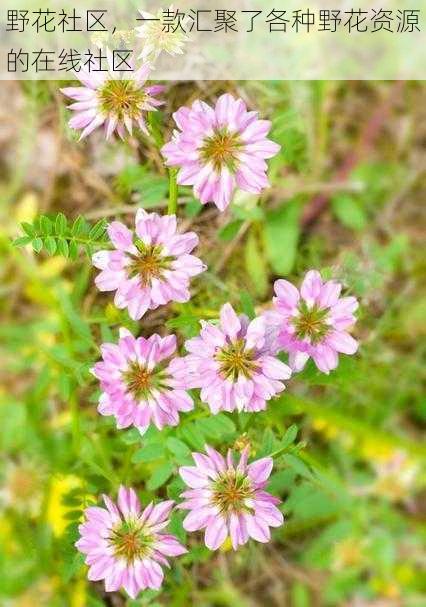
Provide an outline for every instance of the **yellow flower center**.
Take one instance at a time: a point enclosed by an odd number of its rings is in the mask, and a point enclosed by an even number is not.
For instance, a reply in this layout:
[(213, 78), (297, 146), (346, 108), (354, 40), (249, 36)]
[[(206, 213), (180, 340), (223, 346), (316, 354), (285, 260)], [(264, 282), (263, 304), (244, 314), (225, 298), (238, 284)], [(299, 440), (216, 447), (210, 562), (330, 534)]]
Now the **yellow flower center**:
[(220, 371), (226, 378), (230, 378), (234, 381), (236, 381), (240, 375), (244, 375), (248, 379), (252, 374), (258, 364), (254, 361), (254, 353), (250, 350), (246, 350), (244, 340), (237, 340), (237, 341), (220, 350), (216, 355), (216, 359), (220, 364)]
[(214, 484), (213, 489), (212, 501), (213, 505), (217, 506), (222, 514), (237, 513), (243, 511), (248, 511), (249, 507), (245, 504), (245, 500), (251, 497), (252, 493), (252, 489), (251, 484), (248, 478), (232, 470), (225, 472)]
[(164, 370), (161, 365), (155, 367), (152, 371), (148, 371), (146, 368), (141, 366), (137, 361), (130, 364), (130, 365), (128, 370), (123, 373), (123, 379), (129, 393), (137, 400), (142, 400), (148, 398), (152, 390), (156, 389), (160, 390), (165, 387), (164, 384), (165, 375)]
[(205, 139), (200, 150), (200, 156), (204, 163), (212, 162), (215, 169), (220, 170), (224, 165), (232, 172), (236, 171), (238, 159), (237, 153), (241, 147), (241, 143), (238, 134), (230, 133), (225, 127), (216, 131), (212, 136)]
[(108, 80), (101, 88), (98, 92), (101, 110), (107, 114), (115, 116), (118, 120), (122, 120), (126, 116), (133, 119), (139, 118), (146, 98), (146, 94), (143, 89), (138, 87), (134, 81), (130, 80)]
[(145, 286), (149, 286), (153, 278), (161, 278), (165, 270), (167, 270), (174, 258), (170, 256), (162, 256), (162, 247), (159, 245), (145, 245), (141, 240), (136, 240), (135, 245), (138, 249), (138, 254), (128, 254), (131, 260), (129, 267), (130, 276), (139, 276), (144, 287)]
[(119, 527), (112, 531), (110, 541), (114, 548), (114, 556), (121, 557), (126, 559), (127, 563), (131, 563), (135, 560), (148, 556), (151, 551), (151, 546), (153, 541), (153, 537), (145, 532), (138, 521), (123, 521)]
[(296, 332), (296, 336), (300, 339), (309, 338), (312, 344), (316, 344), (323, 340), (329, 331), (329, 326), (326, 321), (328, 310), (314, 305), (312, 308), (309, 308), (303, 300), (299, 306), (299, 315), (293, 318), (293, 322)]

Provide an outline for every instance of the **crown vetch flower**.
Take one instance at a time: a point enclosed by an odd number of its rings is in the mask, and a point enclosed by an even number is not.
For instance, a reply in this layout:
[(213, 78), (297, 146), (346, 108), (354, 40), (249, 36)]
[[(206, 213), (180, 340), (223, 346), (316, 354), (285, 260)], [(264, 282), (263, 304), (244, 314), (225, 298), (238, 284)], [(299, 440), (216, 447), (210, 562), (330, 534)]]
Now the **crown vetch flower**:
[(143, 434), (152, 422), (159, 430), (167, 425), (176, 426), (179, 422), (179, 412), (193, 410), (193, 401), (187, 392), (185, 383), (178, 378), (174, 368), (178, 362), (178, 358), (172, 358), (176, 351), (176, 338), (173, 334), (162, 338), (156, 334), (152, 335), (147, 339), (143, 337), (135, 338), (128, 330), (121, 328), (118, 344), (106, 343), (101, 346), (103, 361), (95, 364), (92, 372), (99, 379), (103, 392), (100, 398), (98, 410), (103, 415), (115, 415), (118, 428), (124, 428), (134, 424)]
[(266, 138), (271, 128), (270, 121), (258, 119), (258, 113), (254, 111), (248, 112), (243, 99), (236, 99), (229, 94), (224, 94), (218, 99), (214, 108), (199, 100), (195, 101), (190, 108), (182, 106), (173, 116), (179, 130), (175, 130), (171, 141), (162, 147), (162, 151), (168, 166), (180, 166), (177, 180), (180, 185), (194, 185), (194, 192), (203, 204), (213, 201), (220, 210), (224, 210), (228, 205), (236, 188), (257, 194), (270, 185), (266, 173), (267, 165), (265, 161), (278, 153), (280, 146)]
[(102, 72), (88, 72), (83, 70), (75, 74), (83, 86), (75, 87), (67, 87), (60, 89), (63, 94), (75, 101), (68, 107), (76, 114), (68, 121), (71, 129), (82, 130), (80, 139), (84, 138), (97, 128), (104, 124), (105, 135), (108, 140), (115, 130), (120, 137), (124, 138), (126, 130), (131, 134), (134, 124), (148, 135), (148, 131), (145, 121), (145, 116), (147, 112), (155, 110), (164, 103), (155, 97), (164, 90), (164, 86), (160, 85), (147, 86), (146, 81), (150, 72), (150, 67), (147, 63), (134, 71), (117, 72), (112, 70), (112, 60), (110, 50), (107, 55), (110, 67), (108, 71)]
[(165, 10), (161, 9), (154, 15), (146, 11), (139, 11), (145, 23), (135, 29), (138, 37), (143, 39), (144, 43), (140, 58), (146, 59), (149, 58), (155, 60), (163, 52), (172, 55), (183, 54), (183, 47), (189, 38), (185, 33), (185, 25), (188, 20), (185, 16), (178, 21), (177, 13), (172, 6)]
[(250, 537), (260, 542), (270, 541), (270, 527), (279, 527), (283, 522), (283, 516), (277, 506), (281, 501), (264, 490), (273, 467), (273, 458), (265, 457), (247, 465), (249, 447), (243, 451), (237, 465), (233, 463), (232, 451), (228, 451), (226, 459), (214, 449), (206, 445), (205, 449), (207, 454), (192, 453), (196, 466), (182, 466), (179, 471), (181, 477), (190, 489), (182, 493), (181, 497), (185, 500), (176, 507), (190, 511), (184, 520), (183, 525), (188, 532), (205, 529), (205, 543), (208, 548), (215, 550), (220, 547), (228, 536), (230, 536), (233, 548), (236, 549), (247, 542)]
[(354, 314), (359, 305), (355, 297), (340, 297), (342, 285), (332, 280), (323, 282), (318, 271), (311, 270), (306, 274), (299, 291), (294, 285), (284, 279), (277, 280), (274, 285), (276, 297), (273, 298), (274, 310), (265, 314), (265, 319), (271, 328), (271, 333), (275, 333), (277, 350), (289, 352), (289, 363), (294, 371), (302, 370), (309, 357), (313, 359), (318, 369), (327, 374), (338, 366), (338, 353), (353, 354), (357, 351), (358, 343), (347, 331), (356, 321)]
[(210, 322), (201, 321), (202, 328), (199, 336), (188, 340), (185, 345), (189, 354), (181, 359), (176, 369), (192, 388), (201, 388), (201, 399), (208, 404), (214, 415), (221, 410), (228, 411), (238, 410), (255, 412), (266, 408), (266, 402), (286, 388), (282, 382), (290, 377), (292, 369), (270, 354), (265, 334), (265, 320), (259, 317), (250, 322), (245, 315), (238, 316), (228, 302), (220, 310), (220, 324), (216, 325)]
[(108, 226), (108, 235), (116, 250), (112, 251), (101, 251), (94, 254), (92, 259), (94, 266), (101, 270), (95, 281), (100, 291), (116, 291), (114, 302), (119, 309), (127, 308), (131, 318), (138, 321), (148, 309), (154, 309), (171, 301), (184, 302), (190, 300), (189, 284), (190, 278), (204, 271), (206, 267), (201, 260), (190, 253), (198, 243), (198, 236), (193, 232), (177, 233), (177, 221), (175, 215), (160, 216), (155, 213), (146, 213), (143, 209), (138, 209), (135, 220), (135, 235), (122, 223), (114, 221)]
[(123, 587), (131, 597), (135, 598), (140, 591), (148, 588), (160, 589), (164, 576), (162, 566), (170, 567), (167, 558), (181, 555), (187, 552), (186, 548), (180, 544), (176, 537), (162, 532), (169, 522), (168, 518), (173, 506), (174, 501), (164, 501), (154, 506), (151, 502), (142, 512), (138, 497), (133, 489), (121, 486), (119, 490), (117, 504), (104, 494), (103, 499), (106, 507), (90, 507), (85, 510), (85, 521), (79, 526), (80, 538), (75, 545), (81, 553), (86, 555), (85, 563), (89, 566), (88, 579), (92, 581), (105, 580), (105, 588), (107, 592), (116, 591)]

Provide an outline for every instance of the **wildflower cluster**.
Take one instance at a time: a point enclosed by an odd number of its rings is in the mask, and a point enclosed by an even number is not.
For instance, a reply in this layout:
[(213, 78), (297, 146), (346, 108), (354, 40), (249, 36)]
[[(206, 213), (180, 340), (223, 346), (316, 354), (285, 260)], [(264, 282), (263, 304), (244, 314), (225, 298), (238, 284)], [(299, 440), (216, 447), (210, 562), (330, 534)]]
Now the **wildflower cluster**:
[[(276, 280), (271, 308), (252, 320), (237, 314), (229, 302), (225, 302), (218, 314), (220, 322), (202, 321), (199, 335), (185, 342), (185, 354), (178, 355), (176, 335), (138, 337), (121, 328), (118, 343), (104, 343), (101, 347), (102, 359), (91, 370), (100, 383), (99, 413), (114, 416), (118, 429), (134, 426), (143, 434), (152, 425), (159, 429), (180, 424), (180, 416), (194, 408), (194, 391), (214, 416), (221, 411), (255, 413), (265, 410), (269, 402), (285, 389), (285, 384), (311, 357), (319, 370), (327, 374), (338, 365), (338, 353), (354, 354), (358, 344), (347, 331), (355, 323), (356, 298), (340, 297), (342, 285), (332, 280), (324, 281), (316, 270), (308, 271), (299, 290), (287, 280)], [(266, 160), (277, 154), (280, 146), (267, 138), (272, 123), (259, 118), (256, 111), (248, 111), (244, 101), (224, 93), (212, 107), (200, 100), (173, 113), (176, 128), (170, 141), (161, 147), (166, 166), (175, 171), (178, 184), (193, 186), (195, 196), (204, 204), (213, 202), (220, 211), (227, 209), (237, 188), (258, 195), (268, 184)], [(166, 216), (137, 209), (134, 230), (115, 220), (107, 228), (111, 247), (93, 254), (93, 265), (100, 270), (95, 282), (100, 291), (114, 291), (114, 306), (127, 310), (132, 320), (139, 321), (149, 311), (172, 302), (187, 302), (190, 298), (190, 280), (206, 270), (205, 264), (192, 253), (199, 242), (196, 233), (180, 231), (173, 203)], [(270, 528), (281, 526), (284, 517), (278, 507), (280, 500), (265, 490), (274, 462), (270, 456), (248, 463), (250, 446), (242, 448), (237, 464), (230, 450), (225, 457), (207, 444), (204, 453), (192, 453), (195, 466), (181, 466), (179, 473), (187, 487), (177, 508), (189, 511), (182, 525), (189, 532), (205, 529), (205, 545), (216, 551), (229, 536), (234, 550), (251, 539), (261, 542), (270, 541)], [(117, 505), (104, 495), (105, 508), (89, 507), (76, 546), (85, 555), (91, 581), (104, 579), (107, 592), (123, 587), (132, 598), (145, 588), (159, 589), (163, 580), (162, 566), (168, 566), (167, 558), (185, 554), (186, 548), (172, 535), (165, 533), (174, 504), (171, 500), (142, 508), (133, 488), (120, 487)], [(148, 135), (147, 115), (163, 103), (156, 98), (163, 87), (146, 85), (150, 64), (144, 63), (127, 81), (111, 72), (99, 77), (86, 74), (78, 75), (83, 87), (66, 87), (62, 92), (76, 101), (69, 107), (76, 113), (70, 122), (71, 128), (82, 130), (82, 138), (103, 124), (107, 140), (115, 130), (122, 138), (136, 126)], [(182, 53), (183, 37), (173, 46), (161, 49), (151, 41), (142, 57), (158, 56), (159, 52)], [(143, 37), (150, 36), (147, 27), (138, 33)], [(287, 365), (279, 358), (288, 354)]]

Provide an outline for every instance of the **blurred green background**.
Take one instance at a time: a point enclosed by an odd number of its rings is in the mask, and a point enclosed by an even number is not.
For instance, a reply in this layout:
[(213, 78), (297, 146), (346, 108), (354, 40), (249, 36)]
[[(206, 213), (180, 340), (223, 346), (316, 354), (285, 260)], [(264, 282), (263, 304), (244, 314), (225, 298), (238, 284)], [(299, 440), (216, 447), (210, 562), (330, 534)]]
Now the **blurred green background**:
[[(171, 305), (150, 313), (138, 325), (113, 307), (111, 296), (99, 294), (93, 284), (94, 273), (87, 256), (103, 237), (103, 222), (91, 231), (96, 222), (114, 217), (130, 222), (136, 207), (162, 209), (166, 204), (168, 180), (158, 151), (147, 138), (106, 144), (101, 132), (80, 144), (66, 126), (67, 112), (57, 82), (3, 82), (0, 88), (0, 443), (0, 605), (10, 606), (89, 607), (114, 606), (281, 607), (286, 606), (421, 607), (426, 604), (424, 429), (426, 422), (425, 380), (426, 324), (425, 190), (426, 86), (415, 82), (299, 82), (209, 82), (168, 84), (165, 111), (154, 118), (171, 133), (171, 112), (199, 97), (213, 102), (223, 90), (239, 95), (273, 123), (272, 139), (282, 144), (282, 152), (269, 163), (272, 187), (259, 198), (239, 193), (227, 213), (218, 213), (214, 206), (201, 207), (187, 188), (181, 188), (179, 213), (185, 226), (200, 233), (199, 256), (210, 266), (194, 284), (194, 298), (186, 305)], [(218, 307), (226, 301), (250, 315), (268, 308), (274, 279), (284, 276), (297, 283), (310, 267), (341, 280), (361, 304), (355, 335), (362, 343), (357, 356), (343, 357), (337, 370), (326, 377), (310, 366), (289, 382), (288, 390), (251, 423), (246, 415), (224, 414), (211, 418), (201, 405), (176, 430), (150, 431), (143, 439), (133, 430), (117, 431), (112, 420), (96, 413), (97, 386), (88, 370), (98, 356), (99, 342), (114, 339), (121, 324), (141, 333), (176, 331), (180, 341), (197, 333), (199, 318), (216, 318)], [(102, 584), (86, 582), (86, 569), (73, 546), (82, 509), (104, 491), (114, 496), (121, 481), (136, 486), (142, 499), (179, 495), (181, 486), (175, 471), (205, 440), (217, 446), (237, 446), (249, 440), (254, 456), (270, 453), (284, 436), (289, 451), (276, 463), (269, 490), (282, 498), (286, 521), (266, 546), (252, 542), (234, 554), (229, 548), (210, 554), (195, 533), (185, 537), (176, 513), (171, 529), (192, 547), (189, 554), (173, 565), (162, 593), (146, 592), (133, 602), (121, 594), (105, 595)], [(80, 244), (51, 238), (53, 216), (64, 213)], [(16, 247), (11, 242), (22, 235), (21, 221), (36, 226), (32, 246)], [(48, 219), (33, 223), (40, 213)]]

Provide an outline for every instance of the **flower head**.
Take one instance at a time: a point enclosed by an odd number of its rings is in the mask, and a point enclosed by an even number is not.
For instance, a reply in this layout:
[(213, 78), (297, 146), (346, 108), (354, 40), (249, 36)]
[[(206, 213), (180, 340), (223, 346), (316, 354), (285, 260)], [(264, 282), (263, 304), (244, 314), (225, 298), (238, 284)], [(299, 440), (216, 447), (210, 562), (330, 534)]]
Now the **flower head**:
[(148, 134), (145, 119), (146, 112), (154, 111), (163, 103), (155, 97), (165, 89), (162, 85), (145, 86), (151, 67), (147, 64), (134, 71), (117, 72), (112, 70), (110, 52), (108, 54), (110, 69), (104, 72), (87, 72), (83, 70), (75, 74), (83, 86), (62, 88), (60, 92), (75, 101), (69, 107), (75, 114), (68, 123), (70, 127), (77, 130), (82, 129), (80, 139), (84, 138), (103, 124), (107, 140), (115, 130), (120, 137), (124, 139), (126, 129), (132, 135), (133, 124)]
[(178, 472), (190, 489), (182, 493), (181, 497), (186, 500), (177, 506), (190, 511), (184, 520), (183, 525), (188, 532), (205, 529), (205, 545), (212, 550), (218, 549), (229, 535), (233, 548), (236, 549), (247, 542), (250, 537), (260, 542), (270, 541), (270, 527), (279, 527), (283, 522), (283, 515), (276, 506), (281, 501), (263, 490), (274, 465), (271, 457), (265, 457), (247, 465), (248, 447), (243, 452), (236, 466), (233, 461), (232, 453), (229, 451), (226, 459), (213, 448), (205, 446), (207, 455), (193, 452), (194, 466), (182, 466)]
[(168, 517), (173, 506), (173, 501), (161, 502), (155, 506), (151, 503), (142, 511), (138, 497), (133, 489), (120, 486), (117, 505), (107, 496), (103, 496), (105, 507), (90, 507), (85, 510), (85, 522), (79, 526), (80, 538), (75, 544), (79, 551), (86, 555), (86, 564), (90, 566), (87, 579), (95, 581), (104, 579), (106, 592), (118, 591), (122, 586), (131, 597), (135, 598), (140, 591), (147, 588), (160, 589), (163, 579), (162, 565), (169, 566), (166, 557), (175, 557), (188, 552), (174, 536), (161, 532), (168, 524)]
[(136, 28), (136, 35), (143, 39), (144, 43), (140, 58), (147, 59), (148, 57), (153, 60), (157, 59), (162, 52), (172, 55), (183, 54), (183, 48), (188, 39), (188, 37), (184, 31), (186, 18), (181, 19), (179, 23), (177, 16), (171, 23), (170, 19), (176, 16), (176, 12), (171, 5), (167, 10), (160, 9), (155, 15), (145, 11), (139, 11), (142, 17), (145, 21), (142, 25)]
[(193, 231), (181, 234), (176, 232), (177, 224), (175, 215), (160, 216), (154, 212), (149, 214), (139, 208), (136, 214), (135, 235), (121, 222), (112, 222), (108, 228), (108, 235), (116, 250), (112, 251), (101, 251), (93, 255), (93, 264), (101, 271), (95, 281), (100, 291), (116, 291), (114, 302), (119, 309), (127, 308), (132, 319), (139, 320), (148, 309), (154, 309), (171, 301), (184, 302), (189, 300), (190, 294), (188, 289), (190, 278), (204, 271), (205, 267), (199, 258), (189, 254), (198, 243), (198, 237)]
[(147, 339), (143, 337), (135, 338), (127, 329), (121, 329), (118, 344), (102, 344), (101, 349), (103, 360), (95, 365), (92, 372), (100, 381), (103, 392), (101, 396), (98, 411), (104, 415), (115, 415), (118, 428), (124, 428), (134, 424), (143, 434), (151, 423), (160, 429), (167, 425), (176, 426), (179, 422), (179, 412), (193, 409), (193, 401), (186, 391), (184, 382), (176, 377), (174, 368), (178, 361), (174, 356), (176, 349), (176, 339), (173, 334), (163, 338), (156, 334), (152, 335)]
[(338, 366), (338, 353), (353, 354), (357, 351), (358, 343), (346, 330), (357, 321), (353, 314), (359, 306), (355, 297), (340, 297), (342, 285), (332, 280), (323, 282), (319, 272), (311, 270), (307, 273), (299, 290), (287, 280), (276, 280), (274, 287), (276, 296), (273, 300), (274, 304), (274, 311), (265, 313), (265, 319), (273, 334), (275, 330), (277, 350), (289, 352), (289, 363), (293, 370), (300, 371), (308, 360), (311, 356), (320, 371), (327, 373)]
[(199, 100), (195, 101), (190, 108), (182, 107), (173, 115), (178, 128), (174, 133), (172, 140), (161, 148), (168, 166), (179, 166), (178, 183), (182, 185), (193, 185), (195, 194), (203, 204), (213, 201), (220, 210), (224, 210), (228, 205), (236, 188), (257, 194), (269, 184), (266, 174), (267, 165), (265, 161), (278, 153), (280, 146), (266, 138), (271, 126), (270, 121), (258, 119), (258, 112), (248, 112), (243, 99), (236, 99), (229, 94), (224, 94), (218, 100), (214, 108)]
[(270, 354), (266, 340), (264, 320), (258, 317), (250, 322), (245, 316), (238, 316), (228, 302), (221, 308), (219, 325), (202, 321), (202, 328), (199, 336), (187, 341), (185, 345), (190, 354), (181, 359), (182, 374), (193, 388), (201, 388), (201, 399), (208, 404), (213, 414), (221, 410), (258, 411), (265, 409), (267, 401), (286, 388), (281, 381), (289, 378), (291, 374), (290, 368)]

